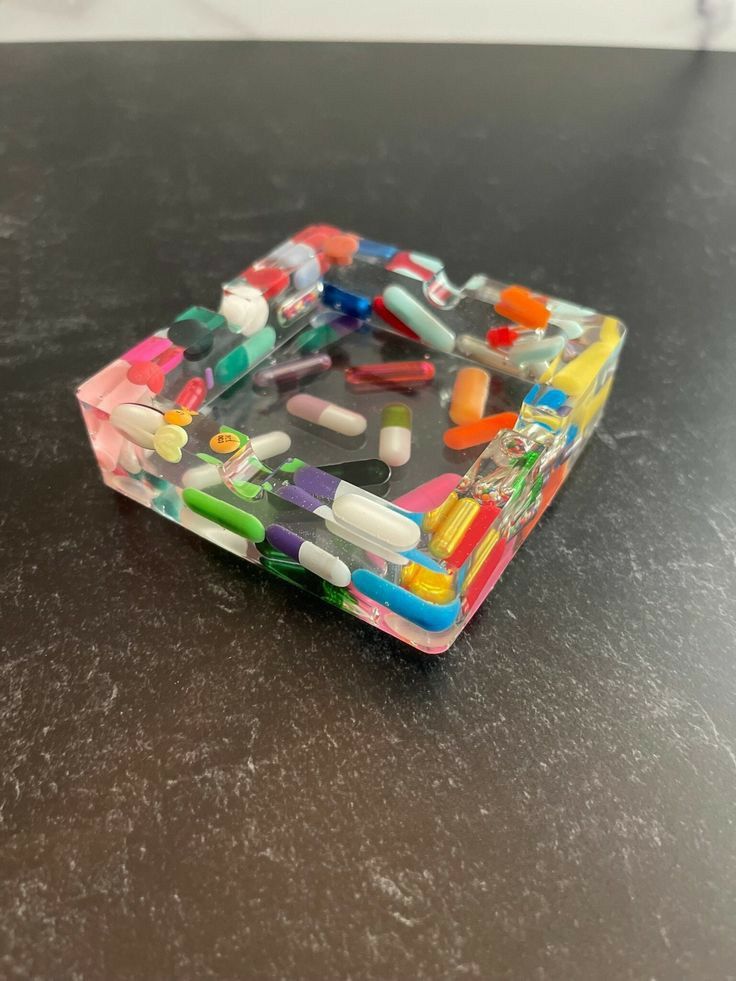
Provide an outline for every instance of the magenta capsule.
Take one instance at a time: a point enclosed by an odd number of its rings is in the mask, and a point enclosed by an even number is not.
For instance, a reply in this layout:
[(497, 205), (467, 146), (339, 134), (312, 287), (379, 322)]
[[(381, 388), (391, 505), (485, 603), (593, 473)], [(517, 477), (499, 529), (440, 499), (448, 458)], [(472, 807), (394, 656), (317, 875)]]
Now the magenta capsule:
[(314, 354), (287, 362), (270, 366), (256, 372), (253, 378), (254, 384), (259, 387), (266, 387), (274, 385), (290, 385), (304, 378), (331, 369), (332, 361), (328, 354)]
[(346, 369), (345, 376), (347, 383), (355, 389), (360, 391), (378, 388), (389, 389), (409, 389), (418, 387), (428, 384), (435, 376), (435, 367), (430, 361), (408, 361), (406, 362), (387, 362), (354, 366)]
[(200, 378), (191, 378), (184, 385), (174, 400), (180, 407), (196, 411), (201, 407), (207, 392), (207, 388), (204, 380)]

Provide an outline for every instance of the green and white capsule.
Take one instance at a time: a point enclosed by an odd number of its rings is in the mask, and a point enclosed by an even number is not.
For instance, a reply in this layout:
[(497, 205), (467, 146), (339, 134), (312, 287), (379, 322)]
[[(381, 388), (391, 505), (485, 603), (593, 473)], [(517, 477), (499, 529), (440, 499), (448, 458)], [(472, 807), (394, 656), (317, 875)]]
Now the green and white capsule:
[(379, 458), (385, 463), (392, 467), (402, 466), (410, 460), (411, 451), (412, 412), (408, 406), (402, 403), (392, 403), (383, 408), (381, 416), (381, 428), (379, 442)]

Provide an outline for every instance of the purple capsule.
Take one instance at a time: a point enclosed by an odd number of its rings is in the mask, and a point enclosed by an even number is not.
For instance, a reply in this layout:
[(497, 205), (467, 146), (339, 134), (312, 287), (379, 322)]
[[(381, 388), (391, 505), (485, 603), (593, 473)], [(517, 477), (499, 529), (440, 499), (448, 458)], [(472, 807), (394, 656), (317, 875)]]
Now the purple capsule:
[(286, 385), (290, 385), (304, 378), (330, 369), (332, 361), (328, 354), (313, 354), (297, 359), (265, 368), (256, 372), (253, 379), (256, 386), (263, 387)]
[(328, 519), (333, 518), (330, 509), (324, 504), (306, 491), (299, 487), (294, 485), (283, 485), (277, 492), (278, 497), (298, 507)]

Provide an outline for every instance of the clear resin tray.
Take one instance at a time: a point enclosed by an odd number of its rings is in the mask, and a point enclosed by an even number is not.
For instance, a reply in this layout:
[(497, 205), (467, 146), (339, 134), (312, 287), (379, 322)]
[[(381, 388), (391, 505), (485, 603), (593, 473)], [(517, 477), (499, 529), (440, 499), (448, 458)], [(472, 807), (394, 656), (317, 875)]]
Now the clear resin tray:
[(360, 237), (323, 224), (301, 230), (223, 286), (218, 310), (191, 306), (81, 385), (77, 393), (86, 427), (105, 483), (207, 539), (428, 654), (445, 652), (472, 617), (562, 484), (602, 415), (626, 330), (617, 318), (477, 274), (459, 288), (447, 280), (441, 260)]

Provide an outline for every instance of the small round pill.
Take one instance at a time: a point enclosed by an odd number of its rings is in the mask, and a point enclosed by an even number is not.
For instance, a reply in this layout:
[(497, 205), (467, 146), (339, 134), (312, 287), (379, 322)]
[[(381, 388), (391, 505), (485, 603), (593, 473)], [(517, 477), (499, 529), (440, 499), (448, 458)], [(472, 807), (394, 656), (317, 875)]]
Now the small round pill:
[(215, 452), (221, 454), (228, 454), (239, 448), (240, 444), (239, 438), (232, 433), (225, 432), (221, 432), (214, 435), (209, 442), (210, 448)]
[(185, 408), (171, 409), (164, 413), (164, 421), (169, 424), (185, 427), (192, 422), (193, 415)]
[(356, 236), (348, 234), (340, 234), (329, 237), (324, 243), (323, 250), (326, 257), (332, 262), (337, 265), (350, 265), (357, 250), (359, 245), (359, 240)]
[(165, 379), (164, 373), (160, 367), (152, 362), (139, 362), (132, 365), (127, 373), (127, 380), (134, 384), (145, 385), (154, 394), (159, 394), (163, 387)]

